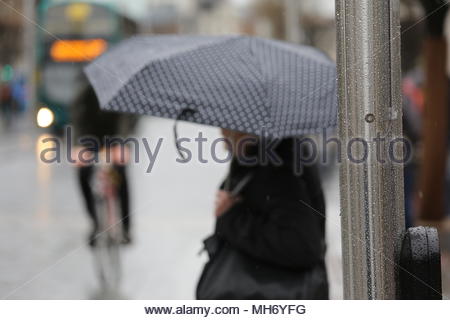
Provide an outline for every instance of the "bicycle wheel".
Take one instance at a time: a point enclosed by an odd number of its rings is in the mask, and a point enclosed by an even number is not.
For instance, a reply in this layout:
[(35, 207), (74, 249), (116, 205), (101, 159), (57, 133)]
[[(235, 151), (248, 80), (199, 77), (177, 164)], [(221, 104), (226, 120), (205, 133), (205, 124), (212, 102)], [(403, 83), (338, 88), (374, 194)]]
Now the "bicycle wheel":
[(101, 286), (104, 290), (109, 291), (116, 291), (120, 288), (121, 274), (121, 265), (120, 252), (119, 245), (113, 241), (109, 241), (106, 245), (101, 245), (97, 246), (93, 249), (95, 257), (97, 269), (98, 274)]
[(120, 219), (118, 219), (117, 212), (118, 205), (117, 200), (110, 197), (98, 197), (96, 201), (96, 211), (98, 216), (98, 220), (100, 228), (95, 240), (94, 255), (98, 274), (101, 286), (106, 290), (111, 290), (115, 291), (119, 288), (121, 277), (121, 272), (120, 245), (122, 234), (121, 232), (122, 226)]

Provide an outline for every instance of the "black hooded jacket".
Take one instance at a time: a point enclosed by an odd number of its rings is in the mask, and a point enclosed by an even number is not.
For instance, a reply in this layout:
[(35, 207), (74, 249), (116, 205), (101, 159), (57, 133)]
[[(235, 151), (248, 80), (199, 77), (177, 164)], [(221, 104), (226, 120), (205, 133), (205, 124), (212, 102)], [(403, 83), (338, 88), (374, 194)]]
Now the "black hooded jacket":
[(80, 139), (88, 137), (96, 139), (101, 147), (103, 145), (105, 137), (113, 138), (114, 137), (118, 137), (125, 138), (131, 134), (136, 126), (138, 118), (134, 115), (122, 113), (112, 112), (101, 110), (97, 97), (93, 88), (89, 85), (83, 90), (76, 101), (71, 107), (71, 112), (72, 124), (74, 128), (74, 140), (75, 144), (81, 144)]
[[(235, 160), (231, 163), (229, 178), (230, 191), (246, 176), (252, 177), (239, 194), (242, 200), (237, 203), (217, 220), (216, 229), (216, 234), (231, 245), (249, 255), (268, 263), (294, 269), (305, 269), (324, 263), (325, 245), (325, 207), (323, 194), (317, 170), (315, 166), (303, 166), (301, 174), (294, 174), (294, 139), (287, 139), (282, 141), (276, 149), (277, 153), (283, 161), (282, 165), (273, 164), (248, 166), (242, 164)], [(258, 146), (253, 152), (257, 152)]]

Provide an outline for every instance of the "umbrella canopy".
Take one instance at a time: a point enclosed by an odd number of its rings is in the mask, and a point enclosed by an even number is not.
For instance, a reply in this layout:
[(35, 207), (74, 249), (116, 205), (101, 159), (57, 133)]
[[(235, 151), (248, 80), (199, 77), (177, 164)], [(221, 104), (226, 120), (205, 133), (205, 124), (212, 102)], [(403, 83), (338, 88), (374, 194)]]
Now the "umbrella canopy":
[(294, 45), (279, 41), (246, 36), (190, 36), (171, 35), (167, 36), (138, 36), (123, 42), (87, 66), (85, 71), (98, 96), (101, 107), (108, 110), (135, 113), (183, 120), (255, 134), (262, 134), (277, 137), (285, 137), (317, 132), (325, 128), (335, 127), (337, 118), (336, 77), (335, 64), (321, 52), (310, 47)]

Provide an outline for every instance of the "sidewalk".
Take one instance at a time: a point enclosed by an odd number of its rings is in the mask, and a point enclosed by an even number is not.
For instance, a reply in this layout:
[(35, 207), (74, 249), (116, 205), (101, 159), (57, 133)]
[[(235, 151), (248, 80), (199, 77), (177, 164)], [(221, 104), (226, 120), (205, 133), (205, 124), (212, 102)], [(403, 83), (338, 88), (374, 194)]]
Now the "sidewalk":
[[(77, 184), (75, 170), (67, 164), (48, 166), (37, 162), (39, 132), (32, 126), (25, 125), (7, 135), (0, 135), (0, 153), (4, 160), (0, 168), (0, 176), (7, 190), (0, 193), (0, 257), (0, 298), (19, 299), (79, 299), (102, 298), (102, 293), (97, 291), (97, 282), (90, 251), (85, 242), (89, 230)], [(129, 174), (132, 188), (135, 243), (123, 253), (125, 274), (121, 295), (117, 298), (134, 299), (193, 299), (196, 282), (206, 259), (206, 255), (198, 256), (203, 240), (213, 230), (214, 220), (212, 213), (215, 191), (226, 173), (227, 165), (210, 162), (205, 164), (194, 161), (185, 164), (175, 163), (177, 155), (172, 136), (172, 121), (144, 118), (141, 124), (139, 134), (154, 144), (160, 136), (165, 139), (152, 173), (146, 173), (148, 163), (130, 165)], [(327, 265), (330, 284), (330, 298), (342, 299), (341, 235), (339, 211), (338, 172), (334, 171), (324, 183), (327, 205)], [(450, 297), (450, 222), (446, 222), (441, 236), (444, 297)], [(179, 134), (188, 137), (195, 137), (200, 127), (196, 125), (180, 123)], [(208, 127), (201, 127), (206, 136), (212, 139), (219, 136), (219, 130)]]

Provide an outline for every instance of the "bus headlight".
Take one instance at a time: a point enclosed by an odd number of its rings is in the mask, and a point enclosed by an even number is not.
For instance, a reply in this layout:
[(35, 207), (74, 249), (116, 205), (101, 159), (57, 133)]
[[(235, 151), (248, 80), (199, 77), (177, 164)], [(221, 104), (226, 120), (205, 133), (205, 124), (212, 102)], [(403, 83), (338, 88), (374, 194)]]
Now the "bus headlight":
[(45, 107), (41, 108), (40, 108), (37, 114), (37, 122), (38, 126), (42, 128), (46, 128), (50, 126), (54, 121), (54, 114), (49, 108)]

